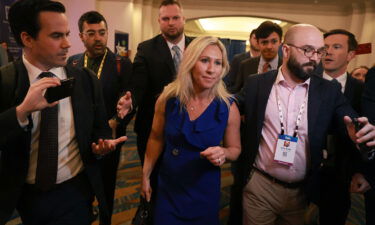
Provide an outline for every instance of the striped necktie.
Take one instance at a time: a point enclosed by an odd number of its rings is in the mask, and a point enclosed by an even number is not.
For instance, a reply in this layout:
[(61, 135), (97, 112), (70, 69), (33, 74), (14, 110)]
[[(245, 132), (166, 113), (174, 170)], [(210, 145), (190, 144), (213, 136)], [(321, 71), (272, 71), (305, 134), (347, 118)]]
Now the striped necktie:
[(263, 66), (262, 71), (264, 73), (269, 71), (270, 64), (267, 62), (265, 62)]
[(178, 68), (181, 61), (181, 54), (180, 49), (177, 45), (173, 45), (175, 46), (172, 46), (172, 51), (174, 52), (173, 59), (174, 65), (176, 70), (176, 74), (178, 72)]

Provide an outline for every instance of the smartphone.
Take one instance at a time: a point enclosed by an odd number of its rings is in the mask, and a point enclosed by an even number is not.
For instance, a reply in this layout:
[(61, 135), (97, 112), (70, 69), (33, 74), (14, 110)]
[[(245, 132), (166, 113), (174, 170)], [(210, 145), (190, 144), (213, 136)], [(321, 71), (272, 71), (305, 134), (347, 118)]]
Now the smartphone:
[(72, 95), (73, 90), (75, 82), (75, 78), (69, 78), (60, 81), (61, 85), (60, 86), (52, 87), (48, 88), (44, 96), (49, 104), (50, 103), (63, 99)]

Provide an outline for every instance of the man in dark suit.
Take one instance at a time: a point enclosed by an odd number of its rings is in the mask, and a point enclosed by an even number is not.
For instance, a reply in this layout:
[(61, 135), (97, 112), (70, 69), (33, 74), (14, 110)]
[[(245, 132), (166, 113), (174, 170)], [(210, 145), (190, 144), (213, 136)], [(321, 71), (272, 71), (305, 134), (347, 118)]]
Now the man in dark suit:
[[(9, 10), (9, 21), (11, 29), (17, 42), (23, 47), (23, 56), (21, 60), (14, 63), (15, 70), (14, 74), (1, 74), (0, 80), (4, 81), (6, 76), (11, 76), (14, 81), (12, 86), (2, 84), (0, 88), (2, 95), (11, 89), (11, 98), (0, 102), (0, 148), (1, 152), (0, 171), (0, 207), (0, 224), (5, 224), (16, 207), (24, 224), (70, 224), (74, 225), (91, 224), (92, 220), (92, 200), (95, 195), (99, 202), (100, 216), (104, 219), (109, 217), (104, 195), (98, 158), (102, 155), (115, 148), (117, 144), (127, 139), (125, 136), (115, 140), (102, 140), (110, 136), (110, 130), (105, 119), (105, 108), (99, 82), (90, 72), (69, 67), (65, 67), (68, 49), (71, 45), (67, 39), (69, 32), (64, 6), (60, 2), (33, 0), (21, 0), (14, 3)], [(74, 78), (75, 81), (71, 96), (49, 104), (44, 96), (46, 89), (60, 85), (60, 79)]]
[[(129, 85), (129, 81), (131, 74), (132, 65), (129, 59), (120, 56), (116, 56), (111, 50), (107, 48), (108, 30), (108, 26), (104, 17), (99, 13), (95, 11), (90, 11), (83, 14), (80, 18), (78, 22), (80, 33), (80, 37), (87, 50), (83, 53), (72, 56), (68, 59), (68, 63), (74, 66), (90, 68), (96, 74), (101, 84), (106, 108), (107, 116), (106, 118), (109, 123), (116, 138), (126, 134), (126, 127), (132, 116), (128, 116), (124, 119), (118, 122), (113, 119), (116, 114), (116, 104), (120, 97)], [(119, 145), (116, 151), (112, 152), (102, 159), (102, 171), (104, 187), (110, 213), (112, 213), (116, 183), (116, 179), (121, 149), (121, 145)]]
[[(319, 202), (319, 219), (321, 225), (326, 225), (337, 224), (335, 225), (345, 224), (350, 208), (350, 192), (349, 188), (351, 179), (355, 172), (357, 172), (361, 163), (361, 157), (359, 152), (348, 137), (344, 138), (340, 135), (338, 130), (333, 126), (327, 139), (327, 143), (323, 152), (323, 165), (321, 169), (321, 198)], [(324, 41), (327, 52), (326, 56), (322, 60), (322, 64), (324, 69), (323, 74), (323, 78), (337, 82), (341, 85), (341, 90), (355, 111), (359, 113), (362, 111), (360, 107), (363, 88), (363, 84), (359, 81), (351, 77), (347, 71), (347, 67), (349, 63), (355, 56), (355, 51), (358, 45), (354, 35), (346, 30), (336, 29), (328, 32), (324, 34)]]
[[(173, 81), (177, 72), (176, 64), (181, 58), (185, 49), (192, 39), (183, 34), (185, 20), (180, 3), (174, 0), (165, 0), (160, 4), (158, 22), (159, 22), (161, 33), (153, 38), (139, 44), (133, 65), (133, 71), (131, 84), (132, 88), (133, 103), (133, 107), (137, 109), (136, 119), (134, 128), (137, 135), (137, 141), (138, 153), (143, 164), (147, 141), (149, 136), (152, 124), (156, 99), (166, 85)], [(178, 53), (173, 49), (178, 48)]]
[[(279, 70), (248, 77), (241, 93), (238, 97), (240, 107), (245, 117), (244, 137), (242, 152), (239, 159), (243, 169), (243, 224), (271, 224), (275, 223), (304, 224), (304, 215), (308, 201), (317, 200), (319, 188), (319, 170), (322, 158), (322, 150), (329, 127), (335, 122), (344, 129), (343, 119), (345, 115), (357, 116), (341, 93), (339, 85), (312, 75), (325, 51), (323, 37), (320, 31), (313, 25), (299, 24), (291, 27), (285, 35), (285, 43), (282, 48), (283, 52), (283, 64)], [(345, 117), (345, 123), (351, 138), (355, 143), (375, 139), (375, 128), (364, 118), (359, 119), (365, 126), (359, 133), (355, 133), (355, 129), (349, 117)]]
[(228, 73), (224, 78), (224, 81), (229, 92), (234, 93), (232, 89), (233, 89), (235, 83), (239, 68), (241, 62), (247, 59), (257, 57), (260, 55), (260, 52), (257, 40), (255, 34), (256, 29), (253, 29), (250, 34), (249, 39), (250, 46), (250, 50), (246, 52), (237, 54), (234, 57), (230, 65), (230, 69)]
[[(375, 224), (375, 217), (374, 213), (375, 207), (375, 160), (370, 160), (372, 161), (366, 163), (362, 168), (362, 173), (357, 173), (353, 176), (351, 184), (351, 191), (364, 194), (365, 199), (366, 221), (366, 225), (371, 225)], [(362, 111), (363, 115), (368, 117), (368, 118), (371, 123), (375, 123), (375, 67), (371, 68), (366, 75), (363, 95), (362, 100)]]
[(271, 70), (275, 70), (281, 66), (282, 62), (282, 58), (278, 56), (279, 46), (280, 48), (282, 37), (282, 31), (281, 27), (277, 24), (270, 21), (265, 21), (257, 28), (255, 33), (260, 51), (260, 56), (252, 58), (247, 59), (241, 62), (240, 65), (233, 90), (232, 89), (233, 93), (240, 91), (243, 86), (247, 76), (254, 74), (260, 74)]

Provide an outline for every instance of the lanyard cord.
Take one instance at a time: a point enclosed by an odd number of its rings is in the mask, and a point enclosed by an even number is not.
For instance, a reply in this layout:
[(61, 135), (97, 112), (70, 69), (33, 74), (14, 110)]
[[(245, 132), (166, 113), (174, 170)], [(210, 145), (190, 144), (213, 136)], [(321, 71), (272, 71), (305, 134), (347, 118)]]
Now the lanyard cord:
[[(306, 104), (308, 91), (307, 89), (306, 93), (305, 98), (302, 104), (300, 105), (298, 115), (297, 113), (296, 125), (293, 133), (293, 137), (297, 137), (298, 129), (302, 119), (302, 116), (304, 112)], [(282, 110), (281, 103), (278, 93), (277, 88), (277, 86), (275, 86), (276, 93), (277, 103), (279, 114), (280, 123), (281, 127), (281, 135), (285, 135), (283, 134), (287, 131), (286, 130), (284, 126), (284, 118)]]
[[(108, 50), (106, 48), (105, 53), (99, 67), (97, 74), (98, 79), (100, 79), (101, 74), (103, 67), (104, 63), (107, 53)], [(88, 57), (86, 53), (84, 56), (84, 67), (88, 67)]]

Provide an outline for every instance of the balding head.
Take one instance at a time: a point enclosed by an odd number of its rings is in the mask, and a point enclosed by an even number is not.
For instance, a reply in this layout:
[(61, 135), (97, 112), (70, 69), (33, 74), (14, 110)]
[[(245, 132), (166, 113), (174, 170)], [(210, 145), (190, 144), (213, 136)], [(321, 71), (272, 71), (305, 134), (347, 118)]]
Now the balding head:
[[(322, 33), (319, 29), (312, 25), (308, 24), (298, 24), (291, 26), (286, 33), (284, 38), (284, 42), (300, 46), (301, 45), (308, 45), (317, 44), (321, 46), (324, 46), (323, 34)], [(319, 46), (314, 46), (317, 47)]]
[(296, 80), (304, 81), (310, 77), (312, 73), (314, 73), (317, 66), (320, 62), (321, 57), (324, 52), (324, 44), (323, 35), (318, 28), (312, 25), (306, 24), (298, 24), (289, 28), (285, 35), (284, 41), (283, 52), (283, 73), (289, 74), (291, 78), (296, 78)]

